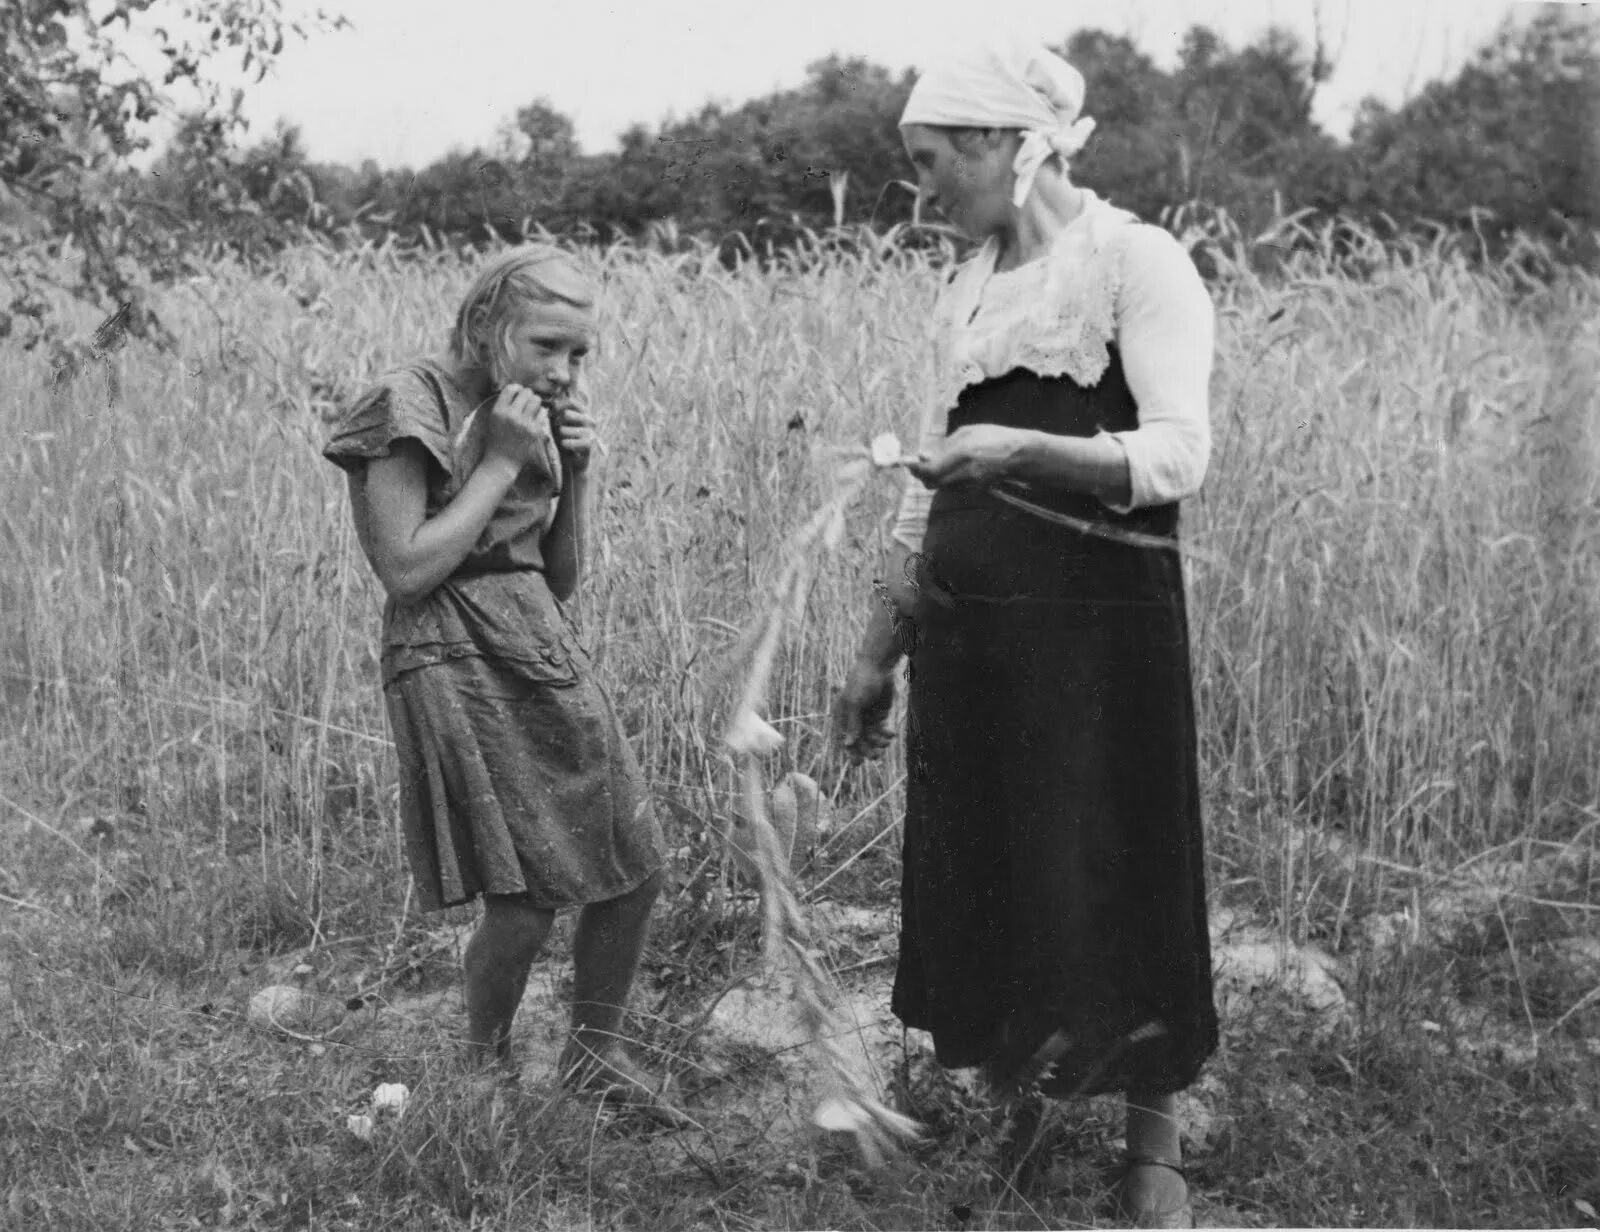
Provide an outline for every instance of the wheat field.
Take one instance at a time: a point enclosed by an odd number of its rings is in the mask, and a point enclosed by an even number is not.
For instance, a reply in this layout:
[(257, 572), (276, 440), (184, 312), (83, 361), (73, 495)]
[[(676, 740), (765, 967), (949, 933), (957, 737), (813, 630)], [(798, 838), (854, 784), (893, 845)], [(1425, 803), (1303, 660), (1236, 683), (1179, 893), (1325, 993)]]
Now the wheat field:
[[(41, 359), (0, 350), (0, 916), (7, 929), (15, 1078), (39, 1109), (105, 1089), (167, 1091), (162, 1063), (109, 1026), (128, 1009), (127, 997), (194, 1003), (238, 952), (364, 944), (389, 964), (423, 926), (410, 911), (396, 840), (391, 756), (376, 681), (379, 594), (353, 539), (340, 474), (317, 456), (325, 421), (336, 405), (388, 366), (440, 344), (470, 267), (451, 253), (292, 250), (267, 269), (216, 261), (205, 276), (161, 290), (157, 309), (181, 343), (174, 354), (134, 344), (53, 387)], [(1406, 902), (1418, 877), (1444, 878), (1492, 855), (1586, 850), (1593, 865), (1600, 746), (1600, 512), (1596, 512), (1600, 281), (1577, 271), (1539, 285), (1438, 247), (1378, 245), (1338, 262), (1324, 244), (1282, 255), (1261, 275), (1240, 246), (1217, 252), (1218, 352), (1211, 401), (1216, 441), (1204, 493), (1185, 507), (1203, 781), (1217, 898), (1338, 950), (1366, 917)], [(738, 911), (716, 836), (735, 801), (735, 770), (719, 748), (742, 638), (769, 601), (785, 539), (828, 494), (831, 447), (857, 447), (885, 431), (910, 436), (929, 367), (936, 261), (888, 244), (821, 244), (767, 268), (722, 266), (704, 251), (662, 253), (626, 246), (588, 252), (603, 285), (602, 335), (589, 380), (607, 451), (598, 462), (580, 621), (662, 806), (678, 872), (661, 936), (689, 942)], [(833, 888), (888, 905), (897, 869), (898, 756), (853, 769), (828, 746), (830, 687), (843, 676), (886, 545), (898, 479), (878, 479), (856, 506), (842, 547), (820, 566), (803, 619), (784, 642), (768, 716), (789, 738), (777, 769), (811, 773), (844, 817), (856, 820), (816, 861), (814, 878), (850, 863)], [(105, 1186), (64, 1175), (35, 1193), (36, 1211), (115, 1226), (118, 1200)], [(217, 1215), (216, 1169), (147, 1208)], [(23, 1111), (0, 1116), (0, 1161), (50, 1139)], [(81, 1054), (98, 1039), (122, 1060), (115, 1083)], [(1564, 889), (1561, 906), (1593, 913), (1595, 877)], [(1339, 1218), (1339, 1209), (1272, 1207), (1264, 1217)], [(61, 1130), (86, 1153), (102, 1149), (89, 1131)], [(881, 1209), (851, 1226), (897, 1226)], [(257, 1217), (229, 1196), (238, 1225)]]

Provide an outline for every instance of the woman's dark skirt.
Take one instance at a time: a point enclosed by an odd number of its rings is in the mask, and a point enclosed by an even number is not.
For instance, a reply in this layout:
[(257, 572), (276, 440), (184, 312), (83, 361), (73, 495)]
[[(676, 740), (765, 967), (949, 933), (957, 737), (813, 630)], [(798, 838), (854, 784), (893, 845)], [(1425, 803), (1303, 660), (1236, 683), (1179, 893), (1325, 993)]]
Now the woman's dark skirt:
[(910, 681), (901, 949), (892, 1008), (907, 1025), (932, 1032), (938, 1062), (949, 1067), (987, 1066), (1002, 1079), (1060, 1031), (1068, 1048), (1039, 1084), (1046, 1094), (1171, 1093), (1188, 1086), (1216, 1045), (1188, 634), (1180, 560), (1174, 551), (1104, 541), (1013, 509), (985, 493), (940, 491), (934, 503), (921, 564)]

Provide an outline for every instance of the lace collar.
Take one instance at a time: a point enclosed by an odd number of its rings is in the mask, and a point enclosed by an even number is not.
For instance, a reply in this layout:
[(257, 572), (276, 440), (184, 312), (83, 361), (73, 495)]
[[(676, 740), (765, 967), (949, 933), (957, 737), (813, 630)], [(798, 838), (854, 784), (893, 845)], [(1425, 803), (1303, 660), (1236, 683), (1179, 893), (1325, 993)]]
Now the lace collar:
[(999, 244), (992, 238), (958, 270), (945, 295), (943, 363), (939, 383), (940, 409), (954, 408), (961, 390), (1021, 367), (1045, 377), (1066, 376), (1086, 388), (1097, 384), (1109, 364), (1109, 346), (1115, 336), (1115, 304), (1119, 287), (1119, 246), (1113, 242), (1123, 229), (1139, 220), (1085, 189), (1084, 209), (1055, 238), (1045, 255), (1012, 270), (996, 272)]

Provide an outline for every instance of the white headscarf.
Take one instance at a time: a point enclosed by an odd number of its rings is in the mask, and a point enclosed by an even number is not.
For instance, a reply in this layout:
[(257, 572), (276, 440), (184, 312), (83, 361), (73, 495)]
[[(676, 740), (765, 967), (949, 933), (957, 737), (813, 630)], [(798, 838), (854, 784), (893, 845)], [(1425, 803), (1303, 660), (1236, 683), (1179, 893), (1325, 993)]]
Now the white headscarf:
[(1040, 167), (1053, 155), (1068, 159), (1080, 151), (1095, 127), (1093, 119), (1080, 116), (1086, 88), (1082, 75), (1064, 60), (1037, 44), (1003, 40), (960, 51), (929, 67), (917, 78), (899, 125), (1021, 129), (1023, 138), (1012, 167), (1017, 176), (1012, 201), (1018, 208), (1027, 200)]

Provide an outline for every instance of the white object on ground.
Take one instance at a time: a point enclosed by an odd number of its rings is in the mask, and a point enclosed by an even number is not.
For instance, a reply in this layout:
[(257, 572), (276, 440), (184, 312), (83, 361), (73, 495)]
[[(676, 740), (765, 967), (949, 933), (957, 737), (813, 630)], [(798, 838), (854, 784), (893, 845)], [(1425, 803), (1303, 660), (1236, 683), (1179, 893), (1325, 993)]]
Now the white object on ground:
[(401, 1083), (385, 1083), (377, 1086), (373, 1094), (373, 1108), (378, 1111), (392, 1111), (397, 1115), (403, 1112), (410, 1095), (407, 1085)]
[(276, 984), (261, 989), (252, 996), (248, 1004), (246, 1018), (252, 1025), (269, 1028), (296, 1038), (305, 1039), (340, 1029), (348, 1018), (344, 1002), (294, 985)]

